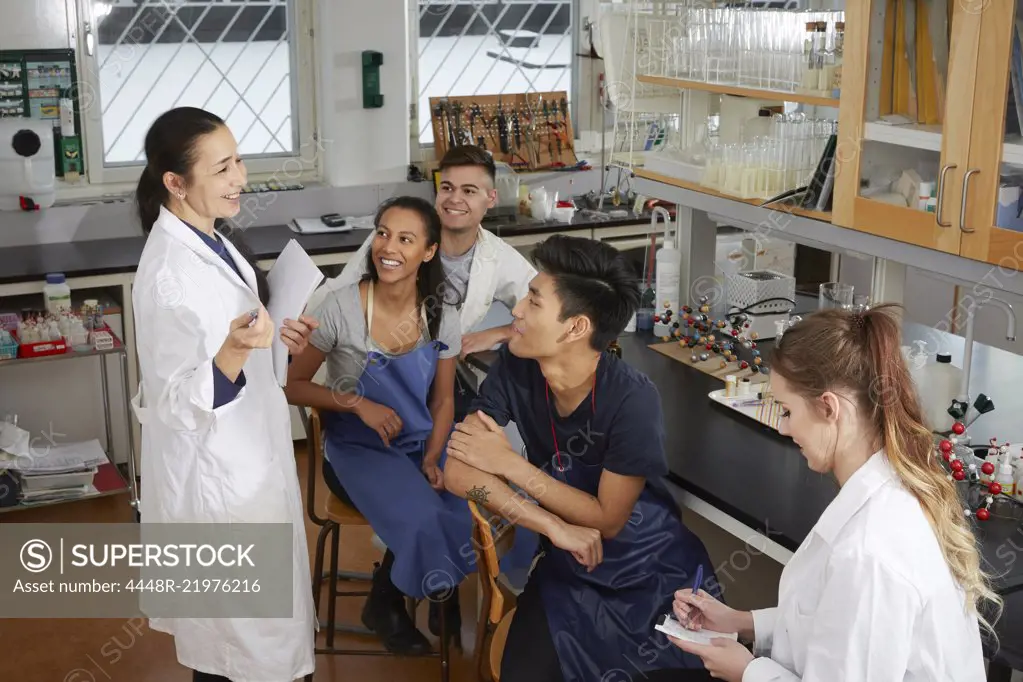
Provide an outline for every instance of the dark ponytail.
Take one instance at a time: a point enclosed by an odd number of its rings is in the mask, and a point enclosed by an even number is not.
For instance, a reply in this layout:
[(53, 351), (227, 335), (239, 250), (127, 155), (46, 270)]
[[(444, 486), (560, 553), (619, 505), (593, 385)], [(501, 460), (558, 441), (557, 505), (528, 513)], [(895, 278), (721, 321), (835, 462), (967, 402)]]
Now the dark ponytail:
[[(425, 306), (430, 339), (436, 340), (438, 333), (444, 304), (455, 306), (462, 302), (456, 291), (447, 281), (439, 252), (434, 258), (420, 265), (417, 277), (417, 304)], [(393, 208), (399, 208), (415, 212), (421, 219), (427, 238), (427, 247), (439, 245), (441, 237), (441, 220), (434, 207), (431, 203), (421, 198), (412, 196), (400, 196), (388, 200), (379, 207), (374, 218), (374, 228), (379, 227), (386, 212)], [(379, 279), (371, 249), (367, 254), (367, 277), (375, 282)]]
[[(140, 177), (135, 194), (136, 211), (144, 234), (149, 234), (160, 215), (160, 208), (168, 203), (170, 195), (163, 181), (164, 174), (170, 172), (188, 180), (192, 169), (198, 159), (198, 145), (201, 138), (226, 126), (225, 122), (213, 113), (195, 107), (178, 107), (165, 112), (154, 121), (146, 135), (144, 145), (147, 163)], [(259, 298), (264, 307), (269, 304), (269, 288), (265, 273), (258, 267), (253, 253), (236, 232), (228, 227), (226, 221), (217, 218), (214, 224), (218, 233), (233, 244), (254, 270)]]

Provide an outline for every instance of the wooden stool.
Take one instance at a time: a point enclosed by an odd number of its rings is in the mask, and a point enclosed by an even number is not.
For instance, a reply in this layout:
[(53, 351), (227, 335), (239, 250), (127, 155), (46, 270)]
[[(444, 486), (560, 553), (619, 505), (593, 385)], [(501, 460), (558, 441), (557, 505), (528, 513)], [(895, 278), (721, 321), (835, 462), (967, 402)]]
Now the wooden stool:
[[(307, 435), (308, 452), (307, 512), (311, 520), (322, 528), (318, 536), (314, 563), (313, 592), (315, 613), (321, 628), (326, 630), (326, 646), (315, 648), (315, 654), (366, 656), (400, 656), (385, 650), (342, 649), (334, 646), (335, 632), (375, 636), (373, 632), (360, 625), (336, 623), (336, 602), (338, 597), (366, 597), (371, 593), (367, 590), (338, 590), (338, 581), (353, 581), (372, 582), (372, 574), (338, 570), (341, 528), (357, 526), (369, 527), (371, 523), (359, 512), (329, 492), (322, 507), (317, 509), (315, 492), (324, 460), (323, 432), (319, 412), (317, 408), (300, 408)], [(449, 654), (445, 609), (440, 608), (441, 652), (432, 652), (424, 656), (441, 658), (441, 682), (448, 682), (450, 673)], [(321, 590), (324, 578), (328, 580), (328, 606), (326, 621), (319, 620)], [(414, 622), (419, 600), (406, 598), (410, 615)], [(331, 553), (329, 570), (323, 570), (324, 555), (329, 536)], [(307, 682), (313, 679), (311, 675), (306, 677)]]

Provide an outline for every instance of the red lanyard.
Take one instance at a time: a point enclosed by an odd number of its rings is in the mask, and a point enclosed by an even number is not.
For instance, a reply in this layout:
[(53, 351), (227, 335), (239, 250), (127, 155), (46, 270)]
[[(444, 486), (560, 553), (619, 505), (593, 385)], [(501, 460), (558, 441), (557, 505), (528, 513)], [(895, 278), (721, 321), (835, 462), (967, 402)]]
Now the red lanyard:
[[(560, 452), (560, 447), (557, 439), (553, 414), (550, 403), (550, 390), (549, 383), (545, 381), (546, 389), (546, 396), (550, 423), (555, 449), (556, 467), (559, 472), (563, 473), (567, 470), (562, 463)], [(595, 389), (597, 374), (595, 369), (591, 391), (591, 413), (595, 414)]]

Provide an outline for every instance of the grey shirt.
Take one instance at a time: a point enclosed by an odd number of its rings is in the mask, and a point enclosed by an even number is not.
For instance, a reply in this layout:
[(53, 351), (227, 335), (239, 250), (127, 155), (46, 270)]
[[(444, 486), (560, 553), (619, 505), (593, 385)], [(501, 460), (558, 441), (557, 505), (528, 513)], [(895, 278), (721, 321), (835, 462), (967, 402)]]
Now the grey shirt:
[(447, 256), (441, 251), (441, 262), (448, 281), (457, 294), (457, 308), (460, 308), (466, 297), (473, 258), (478, 241), (465, 253), (458, 256)]
[[(369, 349), (393, 358), (398, 356), (387, 352), (368, 336), (366, 326), (366, 317), (359, 292), (359, 284), (355, 283), (330, 292), (313, 314), (320, 326), (310, 335), (309, 343), (326, 354), (327, 372), (327, 386), (340, 393), (357, 391), (360, 378), (367, 363), (366, 358)], [(439, 358), (444, 359), (459, 356), (461, 349), (461, 331), (458, 313), (452, 306), (443, 305), (437, 339), (448, 347), (440, 351)], [(417, 332), (416, 319), (401, 324), (401, 329), (413, 335)], [(424, 329), (414, 349), (417, 350), (429, 342), (428, 331)], [(411, 341), (411, 337), (399, 339), (403, 346)]]

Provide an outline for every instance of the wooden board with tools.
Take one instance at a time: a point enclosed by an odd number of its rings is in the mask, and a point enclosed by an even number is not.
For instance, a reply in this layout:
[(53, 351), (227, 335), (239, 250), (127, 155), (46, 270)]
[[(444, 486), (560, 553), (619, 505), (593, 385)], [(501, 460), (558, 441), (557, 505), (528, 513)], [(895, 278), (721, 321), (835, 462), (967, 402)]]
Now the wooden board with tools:
[(495, 161), (507, 163), (517, 170), (538, 170), (574, 166), (578, 161), (573, 148), (574, 136), (566, 91), (552, 92), (429, 98), (436, 156), (439, 161), (451, 146), (475, 144), (492, 152)]

